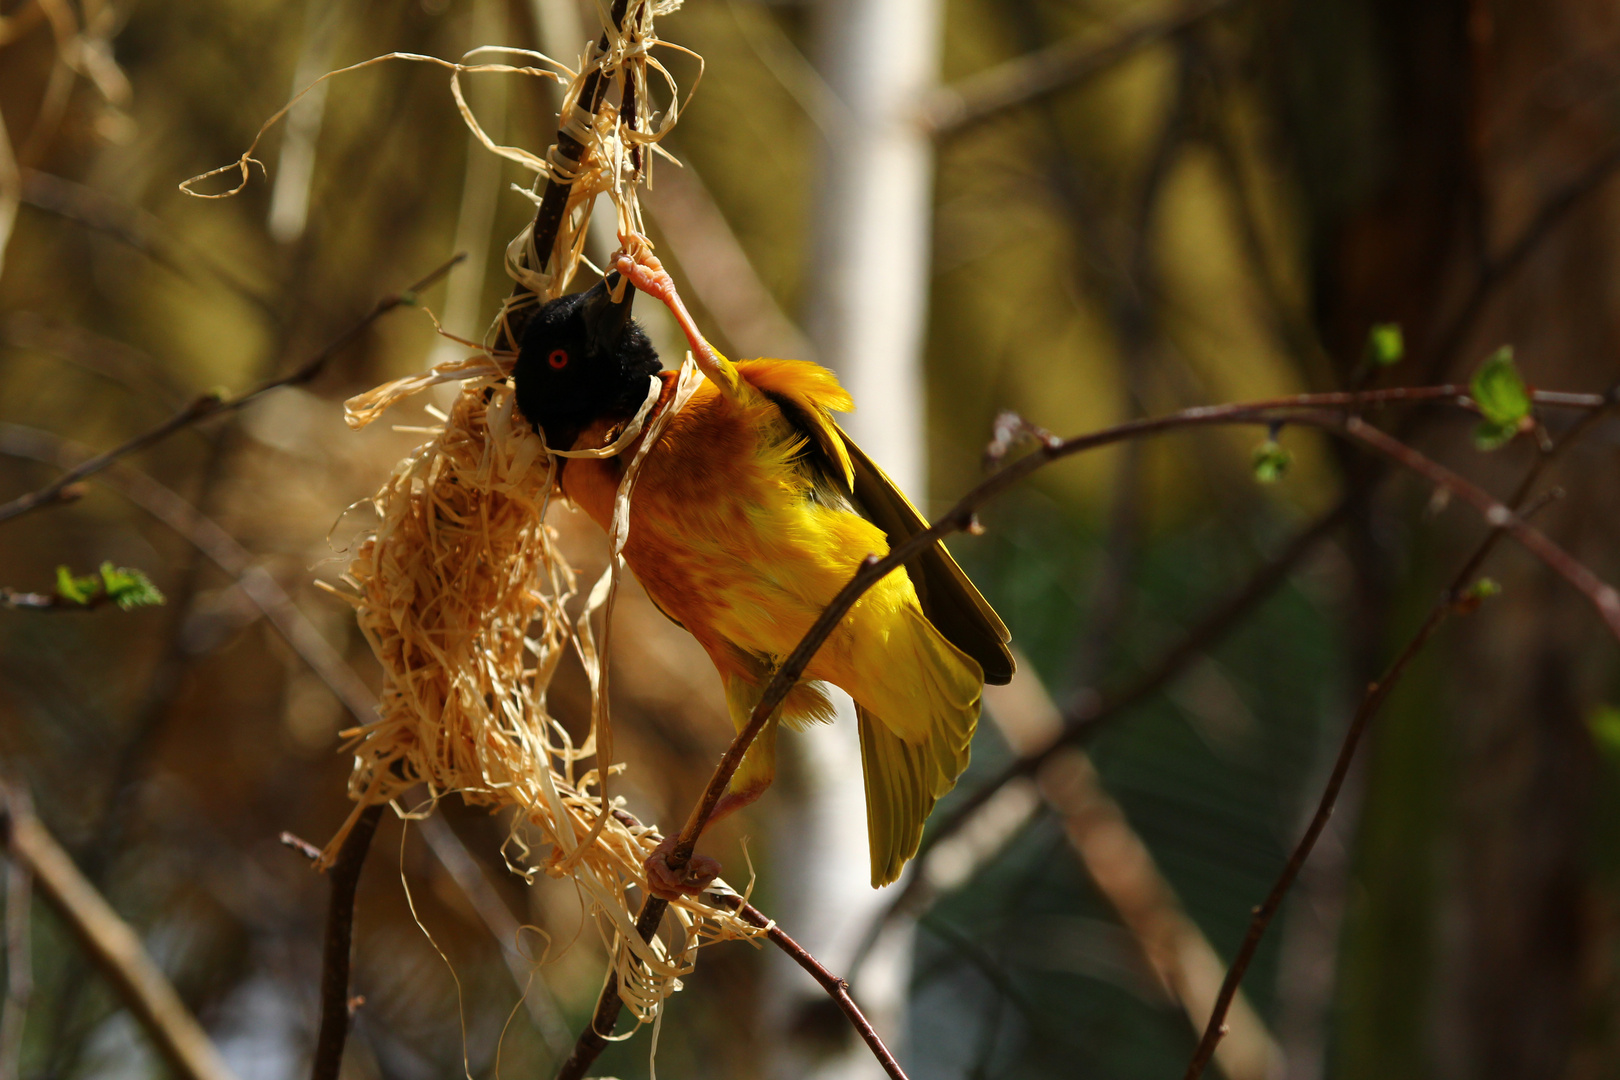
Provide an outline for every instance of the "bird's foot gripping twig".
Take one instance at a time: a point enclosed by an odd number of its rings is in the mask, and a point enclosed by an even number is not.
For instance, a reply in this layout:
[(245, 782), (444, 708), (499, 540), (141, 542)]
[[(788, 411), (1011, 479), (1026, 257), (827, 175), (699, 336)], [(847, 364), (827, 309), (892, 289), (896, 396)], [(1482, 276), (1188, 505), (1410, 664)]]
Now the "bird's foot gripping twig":
[(677, 871), (669, 865), (669, 857), (674, 851), (678, 837), (672, 836), (663, 839), (645, 861), (644, 866), (647, 875), (648, 889), (653, 895), (669, 901), (699, 895), (720, 875), (721, 864), (711, 857), (693, 854), (683, 867)]
[(735, 391), (734, 369), (713, 348), (703, 336), (681, 298), (672, 278), (649, 248), (643, 244), (636, 247), (633, 254), (622, 254), (616, 260), (615, 267), (635, 288), (664, 304), (672, 313), (688, 342), (698, 366), (710, 380), (728, 391)]

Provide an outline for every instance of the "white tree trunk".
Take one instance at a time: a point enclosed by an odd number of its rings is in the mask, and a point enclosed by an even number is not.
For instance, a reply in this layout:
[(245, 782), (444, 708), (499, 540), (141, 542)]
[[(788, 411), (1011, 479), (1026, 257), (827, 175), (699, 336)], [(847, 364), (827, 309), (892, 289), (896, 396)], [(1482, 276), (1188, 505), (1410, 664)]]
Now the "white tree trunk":
[[(823, 0), (817, 13), (815, 58), (830, 89), (845, 105), (844, 121), (826, 137), (818, 212), (810, 333), (821, 361), (835, 369), (860, 406), (846, 424), (851, 436), (920, 504), (925, 486), (924, 399), (921, 372), (930, 271), (932, 148), (912, 119), (917, 100), (936, 78), (940, 30), (938, 0)], [(853, 708), (843, 695), (834, 729), (785, 736), (781, 826), (777, 834), (777, 914), (786, 928), (836, 973), (845, 974), (861, 937), (889, 896), (871, 889), (860, 751)], [(770, 1021), (781, 1025), (773, 1075), (824, 1079), (883, 1075), (865, 1047), (834, 1026), (802, 1022), (826, 1007), (801, 972), (782, 964), (776, 971)], [(911, 933), (903, 929), (882, 941), (860, 971), (853, 993), (893, 1049), (902, 1038), (911, 964)], [(817, 1037), (836, 1031), (839, 1043)]]

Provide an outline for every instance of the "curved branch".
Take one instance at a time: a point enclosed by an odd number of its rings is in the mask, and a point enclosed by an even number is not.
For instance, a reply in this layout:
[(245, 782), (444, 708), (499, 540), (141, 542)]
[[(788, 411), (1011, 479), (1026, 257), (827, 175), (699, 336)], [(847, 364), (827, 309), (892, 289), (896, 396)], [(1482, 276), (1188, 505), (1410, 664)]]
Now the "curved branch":
[[(836, 626), (859, 598), (882, 578), (948, 535), (977, 528), (976, 510), (1048, 464), (1093, 449), (1151, 435), (1195, 427), (1291, 423), (1317, 428), (1365, 443), (1475, 506), (1495, 529), (1503, 529), (1583, 592), (1620, 636), (1620, 596), (1551, 541), (1481, 489), (1368, 424), (1350, 412), (1369, 405), (1435, 402), (1471, 407), (1464, 386), (1441, 386), (1298, 395), (1245, 403), (1193, 408), (1159, 417), (1136, 420), (1067, 440), (1037, 432), (1037, 448), (982, 481), (935, 523), (882, 556), (869, 555), (771, 677), (747, 723), (730, 744), (674, 843), (666, 864), (678, 876), (690, 862), (696, 843), (748, 748)], [(621, 1007), (616, 982), (609, 980), (590, 1025), (556, 1080), (579, 1080), (604, 1047)], [(1540, 404), (1600, 411), (1615, 398), (1611, 395), (1533, 395)], [(1002, 774), (1001, 782), (1034, 770), (1074, 736), (1067, 733), (1047, 749), (1021, 759)], [(648, 897), (636, 926), (645, 941), (651, 938), (669, 905), (659, 897)], [(1003, 420), (990, 453), (999, 458), (1017, 436), (1034, 433), (1018, 419)]]
[[(1262, 401), (1187, 409), (1160, 417), (1137, 420), (1066, 440), (1045, 435), (1035, 450), (982, 481), (935, 523), (881, 557), (869, 555), (770, 679), (748, 722), (726, 751), (678, 838), (668, 862), (678, 872), (689, 862), (697, 841), (748, 748), (829, 635), (861, 595), (889, 573), (948, 535), (976, 528), (976, 510), (1048, 464), (1093, 449), (1147, 436), (1191, 427), (1288, 423), (1314, 427), (1362, 442), (1474, 506), (1493, 528), (1502, 528), (1585, 595), (1620, 640), (1620, 594), (1486, 492), (1354, 415), (1342, 416), (1336, 412), (1370, 404), (1458, 400), (1463, 388), (1452, 386), (1299, 395)], [(1597, 410), (1607, 403), (1611, 395), (1591, 395), (1580, 406)], [(1042, 754), (1020, 765), (1029, 772), (1046, 757)], [(1560, 395), (1559, 404), (1565, 404), (1572, 395)]]
[[(1226, 1017), (1263, 936), (1294, 883), (1329, 820), (1362, 735), (1408, 666), (1450, 614), (1469, 609), (1466, 590), (1503, 535), (1514, 531), (1501, 514), (1485, 513), (1493, 527), (1465, 562), (1418, 629), (1377, 682), (1370, 686), (1350, 723), (1315, 813), (1262, 904), (1254, 909), (1246, 934), (1227, 972), (1210, 1017), (1186, 1071), (1184, 1080), (1198, 1080), (1226, 1032)], [(1540, 455), (1510, 500), (1514, 507), (1533, 511), (1542, 503), (1526, 503), (1537, 480), (1554, 458), (1583, 435), (1603, 412), (1595, 409), (1569, 430), (1550, 451)], [(1380, 432), (1394, 446), (1378, 448), (1422, 474), (1430, 468), (1422, 463), (1402, 460), (1415, 452)], [(1515, 511), (1494, 503), (1512, 520), (1521, 522), (1525, 510)], [(1607, 395), (1611, 401), (1620, 400), (1620, 384)]]

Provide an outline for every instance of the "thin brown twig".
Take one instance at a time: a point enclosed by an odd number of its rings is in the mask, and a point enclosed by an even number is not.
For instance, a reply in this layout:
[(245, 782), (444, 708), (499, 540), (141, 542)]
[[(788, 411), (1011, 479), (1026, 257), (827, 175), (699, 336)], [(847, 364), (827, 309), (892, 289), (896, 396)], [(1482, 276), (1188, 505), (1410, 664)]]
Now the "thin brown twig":
[(1578, 177), (1547, 199), (1517, 238), (1500, 255), (1486, 259), (1471, 290), (1456, 314), (1434, 336), (1436, 343), (1420, 376), (1426, 380), (1445, 377), (1486, 305), (1499, 287), (1523, 265), (1547, 237), (1575, 209), (1620, 169), (1620, 145), (1615, 145), (1602, 155)]
[(1472, 505), (1494, 529), (1507, 532), (1522, 546), (1583, 594), (1598, 611), (1616, 638), (1620, 640), (1620, 593), (1542, 533), (1527, 524), (1524, 517), (1480, 488), (1358, 417), (1352, 416), (1344, 420), (1343, 431), (1421, 476), (1438, 489), (1447, 491)]
[[(610, 977), (601, 994), (589, 1024), (579, 1036), (571, 1053), (558, 1070), (555, 1080), (583, 1080), (590, 1066), (607, 1046), (622, 1006), (618, 980)], [(651, 941), (668, 907), (668, 901), (649, 895), (637, 920), (636, 931), (643, 941)]]
[(919, 121), (927, 132), (937, 138), (957, 132), (1009, 108), (1032, 102), (1106, 71), (1121, 60), (1230, 6), (1234, 0), (1190, 0), (1169, 14), (1144, 20), (1134, 19), (1113, 28), (1101, 43), (1092, 38), (1070, 39), (1014, 59), (933, 91), (922, 105)]
[(360, 875), (383, 809), (383, 804), (373, 804), (362, 810), (327, 874), (331, 887), (323, 955), (321, 986), (321, 1020), (311, 1072), (311, 1080), (338, 1080), (345, 1042), (352, 1015), (352, 1008), (349, 993), (354, 905)]
[(72, 485), (100, 471), (119, 459), (156, 444), (174, 433), (211, 416), (241, 408), (274, 389), (306, 383), (315, 378), (332, 358), (384, 315), (400, 306), (414, 304), (417, 293), (433, 285), (464, 258), (465, 254), (458, 254), (403, 291), (381, 298), (369, 313), (347, 329), (289, 374), (268, 381), (242, 394), (228, 398), (212, 393), (201, 395), (165, 421), (112, 449), (85, 461), (42, 488), (0, 505), (0, 524), (29, 512), (61, 501)]
[[(1377, 445), (1348, 421), (1365, 422), (1328, 411), (1380, 404), (1447, 401), (1469, 405), (1463, 386), (1445, 386), (1297, 395), (1263, 401), (1186, 409), (1162, 417), (1141, 419), (1066, 440), (1046, 436), (1033, 451), (982, 481), (936, 522), (880, 557), (870, 554), (768, 681), (747, 724), (732, 741), (675, 841), (665, 863), (678, 878), (690, 862), (696, 843), (750, 745), (834, 628), (862, 594), (889, 573), (949, 534), (973, 529), (977, 509), (1049, 463), (1086, 451), (1131, 439), (1192, 427), (1237, 424), (1275, 424), (1282, 421), (1317, 427)], [(1419, 466), (1421, 475), (1481, 509), (1493, 526), (1502, 526), (1543, 559), (1562, 550), (1508, 511), (1497, 512), (1489, 495), (1406, 447), (1408, 467)], [(621, 1006), (616, 983), (610, 979), (589, 1025), (556, 1080), (578, 1080), (605, 1046)], [(638, 919), (638, 933), (649, 940), (667, 909), (667, 900), (649, 896)], [(1608, 403), (1606, 396), (1592, 395), (1579, 406), (1596, 410)], [(1583, 594), (1603, 611), (1601, 592), (1582, 587)], [(1032, 772), (1046, 757), (1037, 754), (1026, 767)], [(1024, 429), (1020, 421), (1008, 428)]]
[[(1377, 682), (1370, 686), (1350, 723), (1315, 813), (1262, 904), (1254, 910), (1247, 932), (1230, 966), (1210, 1017), (1183, 1079), (1198, 1080), (1226, 1031), (1225, 1017), (1263, 936), (1297, 878), (1331, 816), (1360, 741), (1368, 725), (1413, 660), (1453, 611), (1468, 610), (1463, 606), (1470, 584), (1504, 535), (1515, 534), (1512, 522), (1522, 522), (1532, 506), (1539, 508), (1546, 500), (1526, 504), (1535, 483), (1554, 458), (1588, 431), (1605, 410), (1592, 410), (1572, 427), (1551, 450), (1539, 456), (1509, 501), (1518, 511), (1496, 502), (1484, 515), (1491, 528), (1449, 584), (1418, 629)], [(1432, 464), (1406, 460), (1415, 452), (1380, 431), (1381, 439), (1368, 442), (1439, 486), (1441, 480)], [(1620, 385), (1609, 392), (1609, 400), (1620, 400)]]
[(903, 1070), (851, 996), (849, 982), (832, 974), (811, 954), (785, 933), (777, 924), (735, 894), (719, 894), (716, 901), (736, 911), (748, 924), (767, 930), (767, 938), (808, 973), (828, 994), (842, 1011), (888, 1075), (893, 1080), (908, 1080)]
[[(232, 578), (292, 650), (327, 687), (358, 723), (365, 724), (375, 716), (376, 697), (337, 649), (329, 643), (276, 580), (237, 539), (169, 488), (120, 461), (97, 478), (177, 533)], [(502, 948), (514, 981), (520, 989), (529, 984), (529, 973), (516, 949), (517, 924), (452, 830), (434, 817), (422, 822), (423, 835), (433, 853), (464, 892)], [(0, 453), (70, 467), (87, 455), (53, 434), (16, 425), (0, 424)], [(561, 1009), (543, 983), (536, 994), (534, 986), (524, 1000), (546, 1043), (559, 1053), (567, 1045), (567, 1033), (561, 1026)], [(282, 841), (296, 847), (303, 842), (285, 833)], [(6, 590), (0, 589), (0, 604)]]
[[(1459, 386), (1432, 387), (1298, 395), (1255, 402), (1191, 408), (1158, 417), (1131, 421), (1079, 437), (1041, 441), (1035, 450), (996, 472), (967, 493), (935, 523), (894, 548), (884, 557), (869, 554), (853, 577), (825, 609), (768, 682), (748, 722), (725, 753), (677, 839), (667, 861), (672, 871), (680, 872), (690, 860), (698, 838), (751, 743), (840, 620), (866, 590), (909, 559), (952, 533), (973, 529), (977, 509), (1048, 464), (1096, 448), (1167, 431), (1214, 425), (1295, 423), (1341, 434), (1365, 443), (1477, 508), (1492, 527), (1500, 526), (1585, 595), (1620, 639), (1620, 594), (1481, 489), (1356, 417), (1330, 411), (1378, 403), (1456, 400)], [(1606, 404), (1606, 396), (1592, 395), (1591, 409)]]
[(201, 267), (236, 294), (250, 302), (274, 322), (282, 322), (282, 315), (265, 295), (242, 280), (232, 269), (204, 252), (175, 238), (160, 219), (140, 208), (125, 204), (88, 186), (51, 173), (26, 168), (21, 170), (20, 198), (23, 203), (117, 239), (173, 273), (195, 281), (194, 267)]
[[(1047, 761), (1065, 747), (1082, 744), (1172, 682), (1186, 667), (1234, 628), (1253, 606), (1271, 594), (1306, 555), (1350, 517), (1354, 502), (1348, 497), (1295, 536), (1285, 548), (1251, 575), (1250, 579), (1169, 648), (1151, 668), (1116, 693), (1085, 696), (1065, 709), (1060, 729), (1039, 745), (1025, 750), (997, 774), (973, 789), (925, 835), (917, 857), (926, 869), (929, 851), (961, 832), (1009, 783), (1038, 774)], [(887, 926), (898, 916), (923, 912), (933, 901), (937, 888), (927, 872), (911, 875), (888, 905), (874, 919), (849, 966), (853, 977)]]
[(234, 1080), (233, 1074), (129, 925), (119, 917), (37, 819), (8, 789), (0, 786), (0, 838), (10, 859), (28, 868), (41, 893), (110, 982), (121, 1001), (150, 1038), (170, 1069), (185, 1080)]

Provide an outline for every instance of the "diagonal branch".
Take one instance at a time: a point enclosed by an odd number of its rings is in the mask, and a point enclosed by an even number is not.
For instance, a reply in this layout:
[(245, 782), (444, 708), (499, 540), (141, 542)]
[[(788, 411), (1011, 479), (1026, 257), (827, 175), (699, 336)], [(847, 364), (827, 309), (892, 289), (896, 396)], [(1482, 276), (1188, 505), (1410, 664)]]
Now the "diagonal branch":
[(213, 392), (198, 397), (165, 421), (112, 449), (85, 461), (42, 488), (0, 505), (0, 524), (70, 497), (69, 490), (74, 484), (104, 469), (117, 460), (161, 442), (169, 436), (206, 418), (243, 407), (269, 391), (282, 387), (306, 383), (315, 378), (333, 357), (357, 338), (377, 320), (397, 307), (414, 304), (417, 294), (439, 280), (464, 258), (464, 254), (458, 254), (402, 292), (382, 297), (372, 310), (289, 374), (266, 382), (242, 394), (227, 399)]
[(1232, 5), (1233, 0), (1189, 0), (1168, 14), (1145, 19), (1130, 19), (1111, 31), (1111, 36), (1099, 43), (1090, 39), (1070, 39), (1006, 62), (936, 90), (922, 104), (920, 123), (935, 138), (950, 135), (1010, 108), (1031, 103), (1101, 73), (1140, 50), (1173, 35)]
[[(1505, 528), (1517, 541), (1582, 592), (1620, 637), (1620, 595), (1567, 553), (1481, 489), (1354, 416), (1334, 412), (1380, 403), (1458, 400), (1462, 387), (1432, 387), (1300, 395), (1254, 402), (1192, 408), (1159, 417), (1136, 420), (1065, 440), (1047, 436), (1033, 451), (982, 481), (936, 522), (881, 557), (869, 555), (770, 679), (748, 722), (725, 753), (678, 838), (668, 860), (671, 870), (681, 871), (691, 857), (697, 841), (748, 748), (841, 619), (876, 582), (948, 535), (977, 528), (976, 510), (1048, 464), (1080, 453), (1136, 438), (1202, 426), (1292, 423), (1318, 428), (1361, 441), (1476, 507), (1493, 527)], [(1582, 407), (1600, 409), (1609, 399), (1602, 395), (1586, 395)]]
[(28, 808), (7, 789), (0, 787), (0, 839), (10, 860), (27, 869), (41, 893), (110, 982), (118, 996), (150, 1038), (171, 1070), (183, 1080), (234, 1080), (233, 1074), (129, 925), (117, 915)]
[(736, 911), (750, 924), (767, 930), (767, 938), (816, 980), (835, 1002), (892, 1080), (908, 1080), (905, 1073), (852, 998), (848, 981), (832, 974), (806, 950), (784, 932), (776, 924), (735, 894), (721, 894), (717, 900)]
[[(1093, 449), (1151, 435), (1203, 426), (1301, 424), (1360, 441), (1384, 453), (1398, 447), (1397, 462), (1419, 473), (1437, 487), (1458, 495), (1577, 587), (1604, 616), (1620, 639), (1620, 601), (1613, 589), (1481, 489), (1369, 425), (1349, 411), (1380, 404), (1448, 403), (1469, 407), (1464, 386), (1443, 386), (1305, 394), (1253, 402), (1192, 408), (1159, 417), (1139, 419), (1066, 440), (1042, 434), (1036, 449), (983, 480), (935, 523), (882, 556), (869, 555), (771, 677), (747, 723), (730, 744), (675, 841), (666, 863), (678, 879), (692, 858), (696, 843), (748, 748), (846, 613), (878, 581), (950, 534), (977, 529), (976, 510), (1048, 464)], [(590, 1024), (556, 1080), (579, 1080), (605, 1046), (621, 1007), (616, 981), (609, 980)], [(1603, 409), (1615, 395), (1532, 394), (1539, 404), (1595, 410)], [(667, 911), (668, 901), (650, 895), (637, 921), (637, 932), (649, 940)], [(1001, 777), (1002, 781), (1034, 771), (1064, 744), (1067, 739), (1019, 761)], [(999, 430), (991, 454), (1002, 457), (1015, 437), (1029, 432), (1014, 418)]]
[[(1261, 906), (1255, 908), (1247, 932), (1229, 968), (1209, 1020), (1183, 1079), (1198, 1080), (1226, 1032), (1225, 1018), (1263, 936), (1294, 883), (1329, 820), (1360, 741), (1372, 719), (1412, 661), (1452, 613), (1471, 610), (1467, 591), (1482, 565), (1506, 533), (1525, 543), (1514, 530), (1514, 522), (1522, 526), (1525, 509), (1538, 508), (1541, 503), (1525, 504), (1546, 465), (1588, 431), (1605, 410), (1593, 410), (1572, 427), (1551, 450), (1540, 455), (1510, 500), (1515, 511), (1484, 496), (1492, 504), (1488, 510), (1476, 503), (1492, 527), (1443, 592), (1418, 629), (1377, 682), (1370, 685), (1348, 727), (1333, 768), (1314, 815)], [(1441, 467), (1411, 458), (1416, 453), (1380, 431), (1381, 439), (1368, 442), (1439, 486)], [(1607, 395), (1611, 401), (1620, 400), (1619, 384)], [(1614, 589), (1604, 586), (1612, 597)]]
[(321, 1020), (311, 1072), (311, 1080), (338, 1080), (344, 1048), (353, 1009), (349, 993), (354, 903), (361, 871), (384, 806), (380, 803), (363, 808), (328, 873), (331, 889), (323, 952), (321, 987)]

